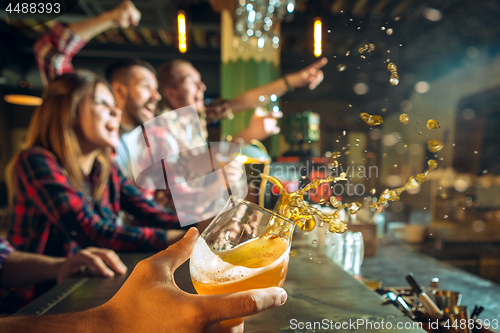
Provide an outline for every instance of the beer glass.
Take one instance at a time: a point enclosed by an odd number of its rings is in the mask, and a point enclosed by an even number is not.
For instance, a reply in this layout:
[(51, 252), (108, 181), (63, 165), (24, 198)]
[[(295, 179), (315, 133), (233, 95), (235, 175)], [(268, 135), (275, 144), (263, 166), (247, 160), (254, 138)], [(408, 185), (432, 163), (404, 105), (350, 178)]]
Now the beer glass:
[(230, 293), (243, 291), (251, 289), (282, 286), (285, 280), (288, 265), (291, 240), (294, 227), (294, 222), (250, 202), (231, 196), (225, 206), (205, 230), (195, 244), (190, 260), (190, 272), (193, 284), (198, 294), (205, 295)]

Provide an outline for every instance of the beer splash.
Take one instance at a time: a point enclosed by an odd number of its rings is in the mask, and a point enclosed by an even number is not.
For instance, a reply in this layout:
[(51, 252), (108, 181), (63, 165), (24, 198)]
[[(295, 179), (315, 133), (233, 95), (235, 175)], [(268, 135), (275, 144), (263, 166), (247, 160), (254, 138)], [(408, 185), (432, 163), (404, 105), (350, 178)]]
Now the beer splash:
[(365, 44), (362, 48), (361, 46), (358, 50), (358, 51), (361, 55), (362, 54), (365, 52), (369, 53), (375, 50), (375, 45), (372, 43), (368, 44)]
[(399, 119), (401, 123), (406, 124), (409, 122), (409, 115), (405, 113), (404, 113), (400, 115)]
[[(340, 218), (340, 211), (346, 207), (350, 214), (356, 214), (362, 208), (362, 204), (356, 202), (348, 204), (333, 203), (331, 196), (330, 201), (336, 209), (332, 214), (327, 214), (311, 206), (303, 197), (307, 192), (318, 187), (323, 183), (336, 182), (342, 180), (347, 180), (345, 173), (341, 173), (339, 177), (328, 177), (324, 179), (316, 179), (297, 192), (288, 192), (279, 180), (269, 175), (261, 174), (261, 178), (269, 181), (277, 187), (281, 193), (273, 211), (274, 213), (287, 218), (291, 220), (300, 227), (303, 231), (308, 232), (313, 230), (316, 226), (316, 218), (320, 223), (320, 225), (329, 224), (328, 230), (333, 233), (341, 233), (347, 230), (347, 226)], [(270, 224), (270, 229), (269, 233), (272, 235), (274, 230), (279, 229), (280, 226), (274, 226)], [(272, 221), (279, 223), (281, 221)]]
[(367, 113), (360, 113), (360, 116), (363, 121), (367, 124), (371, 126), (376, 126), (382, 124), (384, 121), (382, 117), (378, 115), (371, 115)]
[(397, 67), (393, 62), (389, 63), (387, 69), (391, 72), (391, 76), (389, 81), (391, 85), (395, 86), (398, 85), (399, 81), (399, 77), (397, 71)]
[(337, 70), (340, 72), (344, 71), (347, 67), (345, 67), (347, 66), (343, 64), (339, 64), (338, 66), (337, 64)]
[(410, 177), (408, 181), (404, 186), (391, 190), (387, 189), (382, 192), (378, 200), (369, 207), (376, 210), (380, 204), (385, 205), (390, 201), (396, 201), (400, 199), (399, 195), (406, 190), (414, 189), (418, 187), (422, 184), (429, 172), (438, 167), (438, 163), (432, 159), (428, 161), (428, 169), (423, 173), (415, 175)]
[(427, 128), (431, 130), (437, 129), (441, 127), (441, 124), (438, 122), (432, 119), (428, 120), (427, 124)]
[(438, 140), (430, 140), (428, 143), (428, 149), (429, 151), (434, 153), (437, 152), (443, 148), (445, 146)]

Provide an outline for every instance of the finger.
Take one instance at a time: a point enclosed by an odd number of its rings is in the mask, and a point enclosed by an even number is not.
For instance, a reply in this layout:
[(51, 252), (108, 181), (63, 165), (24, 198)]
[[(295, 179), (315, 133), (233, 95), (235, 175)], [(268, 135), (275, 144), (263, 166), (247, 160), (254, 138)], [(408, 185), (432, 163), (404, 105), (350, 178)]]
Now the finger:
[(323, 67), (328, 63), (328, 59), (325, 57), (324, 57), (319, 60), (308, 66), (307, 69), (319, 69)]
[(166, 249), (156, 254), (148, 259), (146, 260), (155, 260), (164, 261), (163, 265), (170, 268), (172, 273), (183, 263), (189, 258), (193, 249), (195, 243), (199, 236), (199, 233), (196, 227), (191, 227), (181, 240), (171, 245)]
[(259, 117), (263, 117), (267, 116), (268, 112), (267, 112), (261, 107), (256, 107), (254, 113), (255, 116)]
[(282, 118), (283, 116), (283, 112), (281, 111), (273, 112), (275, 111), (273, 111), (270, 116), (274, 118)]
[(309, 86), (309, 89), (312, 90), (314, 89), (323, 81), (324, 75), (322, 71), (319, 71), (315, 78), (314, 79)]
[(271, 288), (251, 290), (237, 293), (229, 294), (208, 296), (204, 297), (204, 304), (210, 322), (214, 322), (256, 314), (264, 310), (274, 308), (280, 306), (286, 302), (287, 296), (286, 292), (283, 288), (273, 287)]
[(101, 275), (110, 277), (114, 276), (114, 272), (106, 266), (106, 265), (102, 259), (98, 256), (89, 251), (83, 252), (82, 250), (81, 257), (84, 264), (84, 265), (91, 269), (93, 269), (96, 273)]
[(137, 26), (139, 23), (141, 19), (141, 12), (134, 7), (134, 10), (131, 16), (131, 22), (133, 26)]
[(221, 333), (243, 333), (244, 331), (244, 323), (242, 318), (238, 318), (232, 320), (214, 324), (209, 326), (206, 332), (209, 333), (216, 333), (214, 332)]
[(116, 253), (112, 250), (99, 248), (93, 248), (88, 250), (90, 250), (90, 251), (98, 256), (115, 272), (120, 274), (124, 274), (126, 272), (127, 268)]

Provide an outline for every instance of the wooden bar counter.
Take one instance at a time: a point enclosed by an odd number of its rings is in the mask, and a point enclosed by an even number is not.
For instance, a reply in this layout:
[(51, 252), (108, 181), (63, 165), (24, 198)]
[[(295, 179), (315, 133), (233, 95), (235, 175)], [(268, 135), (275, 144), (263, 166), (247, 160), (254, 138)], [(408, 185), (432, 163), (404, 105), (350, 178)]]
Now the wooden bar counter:
[[(297, 332), (346, 331), (366, 332), (370, 331), (385, 332), (407, 331), (412, 332), (425, 332), (413, 326), (411, 321), (391, 305), (385, 305), (381, 298), (333, 263), (314, 248), (309, 246), (293, 247), (298, 252), (296, 257), (290, 259), (287, 279), (284, 287), (288, 293), (288, 300), (284, 306), (245, 318), (245, 332)], [(85, 310), (103, 304), (115, 294), (129, 275), (111, 278), (93, 277), (73, 277), (55, 287), (19, 312), (20, 315), (32, 315), (55, 314)], [(195, 293), (189, 274), (189, 266), (187, 261), (176, 271), (175, 278), (180, 288), (191, 293)], [(137, 262), (150, 255), (149, 254), (129, 253), (120, 256), (129, 269), (129, 274)], [(354, 326), (356, 322), (365, 324)], [(387, 329), (388, 324), (393, 329)]]

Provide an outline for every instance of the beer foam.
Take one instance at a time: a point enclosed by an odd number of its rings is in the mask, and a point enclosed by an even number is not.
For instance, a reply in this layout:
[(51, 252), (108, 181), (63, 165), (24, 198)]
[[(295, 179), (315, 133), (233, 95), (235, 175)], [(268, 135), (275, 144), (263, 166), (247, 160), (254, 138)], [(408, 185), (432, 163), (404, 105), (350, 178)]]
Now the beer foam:
[(281, 263), (288, 261), (290, 246), (283, 254), (283, 255), (270, 265), (259, 268), (249, 268), (241, 266), (236, 266), (224, 261), (212, 252), (204, 240), (200, 236), (195, 245), (190, 260), (190, 273), (193, 280), (203, 284), (215, 284), (222, 285), (226, 283), (231, 283), (237, 280), (240, 281), (250, 278), (275, 267)]

